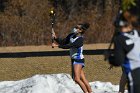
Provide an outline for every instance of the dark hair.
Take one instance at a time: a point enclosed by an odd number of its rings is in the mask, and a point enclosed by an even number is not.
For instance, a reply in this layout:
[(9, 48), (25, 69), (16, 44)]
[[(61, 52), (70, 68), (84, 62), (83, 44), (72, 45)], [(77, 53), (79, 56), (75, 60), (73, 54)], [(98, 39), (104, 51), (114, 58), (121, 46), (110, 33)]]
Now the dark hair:
[(88, 23), (81, 23), (83, 24), (79, 24), (77, 25), (81, 25), (81, 29), (86, 30), (90, 27), (90, 24)]
[[(136, 26), (140, 25), (140, 11), (139, 13), (140, 9), (140, 0), (135, 0), (135, 4), (137, 5), (131, 5), (128, 9), (124, 10), (121, 10), (119, 11), (117, 16), (116, 17), (114, 24), (114, 26), (119, 27), (123, 25), (120, 25), (120, 22), (128, 23), (129, 22), (134, 26), (138, 25)], [(123, 15), (126, 13), (130, 14), (128, 15)], [(132, 18), (135, 18), (137, 20), (132, 20)], [(129, 17), (131, 18), (128, 18)]]

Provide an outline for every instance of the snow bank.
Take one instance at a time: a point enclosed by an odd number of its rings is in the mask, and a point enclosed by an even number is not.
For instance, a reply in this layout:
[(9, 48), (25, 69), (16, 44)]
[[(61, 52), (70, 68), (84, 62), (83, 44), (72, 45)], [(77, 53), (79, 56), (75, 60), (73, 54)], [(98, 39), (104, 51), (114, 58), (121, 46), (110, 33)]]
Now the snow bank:
[[(24, 79), (25, 80), (13, 81), (4, 81), (0, 82), (0, 93), (83, 93), (80, 87), (74, 82), (69, 74), (61, 73), (63, 74), (58, 74), (42, 75), (36, 75), (30, 78)], [(98, 81), (94, 82), (90, 82), (90, 84), (94, 93), (117, 93), (117, 92), (119, 88), (119, 86), (117, 85), (113, 85), (109, 82), (103, 82)]]

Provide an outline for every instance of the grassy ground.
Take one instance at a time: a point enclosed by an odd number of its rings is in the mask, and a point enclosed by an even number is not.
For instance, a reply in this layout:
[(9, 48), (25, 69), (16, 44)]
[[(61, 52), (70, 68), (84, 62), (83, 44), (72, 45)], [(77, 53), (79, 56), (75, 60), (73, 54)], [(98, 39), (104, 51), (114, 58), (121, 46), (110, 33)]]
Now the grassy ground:
[[(71, 74), (71, 66), (69, 57), (65, 56), (63, 57), (41, 57), (23, 58), (4, 58), (0, 59), (0, 80), (16, 80), (31, 77), (32, 75), (39, 74), (48, 74), (63, 73), (67, 73)], [(86, 64), (85, 68), (84, 68), (86, 76), (89, 81), (110, 81), (113, 83), (118, 84), (118, 83), (120, 76), (121, 71), (120, 68), (115, 68), (111, 70), (108, 70), (109, 65), (108, 64), (108, 63), (103, 61), (103, 56), (85, 56)]]
[[(67, 56), (59, 56), (55, 57), (36, 57), (18, 58), (0, 58), (0, 81), (7, 80), (17, 80), (27, 78), (32, 76), (36, 74), (49, 74), (66, 73), (71, 74), (71, 65), (70, 58)], [(103, 60), (103, 56), (101, 55), (85, 55), (85, 63), (86, 65), (84, 69), (87, 78), (90, 82), (95, 81), (103, 81), (107, 82), (109, 81), (115, 84), (118, 84), (120, 78), (121, 70), (120, 68), (115, 68), (111, 70), (108, 70), (109, 65), (108, 64), (108, 63)]]

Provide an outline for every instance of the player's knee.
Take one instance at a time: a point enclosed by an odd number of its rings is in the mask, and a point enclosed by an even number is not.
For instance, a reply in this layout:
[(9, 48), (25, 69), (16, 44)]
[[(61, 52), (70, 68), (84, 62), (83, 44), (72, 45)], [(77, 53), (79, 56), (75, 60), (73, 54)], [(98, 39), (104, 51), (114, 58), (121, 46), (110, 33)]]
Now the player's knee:
[(80, 78), (79, 77), (75, 77), (74, 79), (76, 83), (79, 83), (80, 82)]

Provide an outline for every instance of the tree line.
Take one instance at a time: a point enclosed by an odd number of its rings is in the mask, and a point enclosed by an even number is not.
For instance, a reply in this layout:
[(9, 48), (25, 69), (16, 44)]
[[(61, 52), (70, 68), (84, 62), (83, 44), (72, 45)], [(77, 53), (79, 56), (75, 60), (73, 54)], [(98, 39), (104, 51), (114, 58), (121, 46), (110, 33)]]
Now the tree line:
[[(105, 43), (110, 42), (113, 32), (114, 28), (112, 24), (114, 19), (116, 15), (120, 4), (119, 0), (1, 0), (0, 3), (0, 46), (14, 46), (35, 45), (47, 45), (51, 44), (51, 22), (49, 14), (51, 9), (56, 8), (56, 20), (54, 28), (57, 34), (61, 37), (65, 37), (65, 35), (69, 33), (71, 29), (75, 24), (83, 22), (89, 22), (90, 24), (90, 28), (86, 35), (85, 36), (85, 43)], [(54, 3), (56, 6), (54, 8)]]

